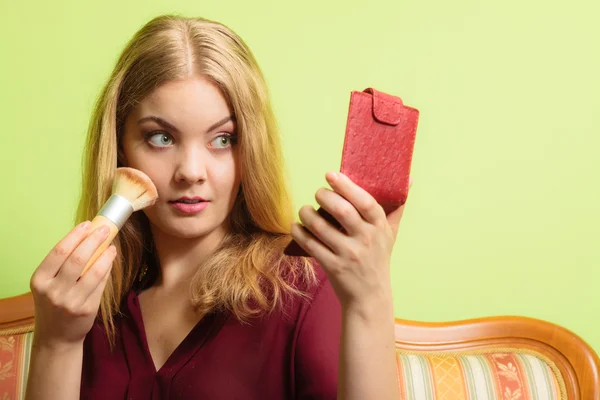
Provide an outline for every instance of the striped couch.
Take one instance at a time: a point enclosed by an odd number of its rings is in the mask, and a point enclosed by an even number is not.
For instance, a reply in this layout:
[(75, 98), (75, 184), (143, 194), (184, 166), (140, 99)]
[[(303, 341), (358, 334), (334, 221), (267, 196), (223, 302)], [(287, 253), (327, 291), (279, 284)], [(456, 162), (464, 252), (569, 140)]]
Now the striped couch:
[[(600, 360), (594, 351), (577, 335), (559, 326), (543, 321), (521, 317), (492, 317), (447, 323), (421, 323), (412, 321), (396, 320), (396, 342), (398, 381), (402, 399), (413, 400), (600, 400)], [(23, 400), (32, 340), (33, 318), (33, 304), (30, 293), (0, 301), (0, 400)]]
[(0, 400), (9, 400), (24, 399), (29, 359), (29, 355), (32, 339), (32, 332), (20, 334), (7, 334), (0, 331), (0, 360)]
[(600, 400), (600, 360), (597, 355), (580, 337), (564, 328), (548, 322), (524, 317), (490, 317), (463, 321), (440, 323), (424, 323), (396, 320), (396, 338), (398, 374), (402, 399), (493, 400), (538, 400), (555, 399)]
[(403, 399), (492, 399), (515, 400), (545, 399), (550, 400), (567, 398), (565, 382), (555, 365), (547, 358), (534, 352), (517, 349), (487, 349), (478, 351), (465, 351), (452, 354), (444, 353), (429, 353), (425, 354), (397, 352), (399, 379)]

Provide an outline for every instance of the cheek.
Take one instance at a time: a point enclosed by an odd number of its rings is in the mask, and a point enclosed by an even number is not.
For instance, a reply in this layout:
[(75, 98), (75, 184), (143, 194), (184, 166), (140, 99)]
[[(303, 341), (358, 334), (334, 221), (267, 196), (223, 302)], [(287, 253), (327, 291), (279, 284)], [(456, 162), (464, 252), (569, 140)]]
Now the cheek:
[(126, 166), (137, 169), (146, 174), (158, 188), (165, 179), (165, 177), (168, 173), (168, 165), (165, 165), (165, 162), (159, 158), (154, 157), (140, 149), (134, 149), (133, 152), (131, 148), (124, 144), (124, 153), (126, 160)]
[(153, 182), (156, 185), (159, 192), (164, 185), (165, 187), (165, 183), (169, 181), (169, 176), (167, 167), (162, 165), (156, 161), (151, 163), (144, 163), (140, 164), (137, 168), (138, 169), (146, 174)]
[(226, 162), (219, 165), (217, 169), (216, 167), (213, 174), (213, 182), (218, 182), (223, 189), (229, 191), (227, 192), (236, 191), (240, 183), (240, 176), (238, 172), (237, 164), (233, 158)]

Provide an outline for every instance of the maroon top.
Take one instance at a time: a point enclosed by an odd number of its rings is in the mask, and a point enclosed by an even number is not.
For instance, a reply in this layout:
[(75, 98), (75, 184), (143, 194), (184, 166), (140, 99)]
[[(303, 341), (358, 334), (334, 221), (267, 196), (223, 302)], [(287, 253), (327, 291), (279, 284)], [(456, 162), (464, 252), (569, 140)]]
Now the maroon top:
[(214, 313), (204, 318), (195, 326), (157, 372), (155, 368), (148, 347), (136, 291), (130, 292), (122, 308), (122, 315), (115, 320), (118, 331), (115, 351), (111, 353), (102, 323), (96, 323), (85, 339), (81, 393), (81, 399), (130, 399), (134, 400), (183, 399), (261, 399), (337, 399), (337, 372), (341, 324), (341, 309), (333, 290), (322, 269), (316, 267), (319, 284), (308, 290), (312, 297), (309, 301), (298, 299), (288, 302), (283, 310), (278, 310), (250, 324), (242, 324), (230, 315)]

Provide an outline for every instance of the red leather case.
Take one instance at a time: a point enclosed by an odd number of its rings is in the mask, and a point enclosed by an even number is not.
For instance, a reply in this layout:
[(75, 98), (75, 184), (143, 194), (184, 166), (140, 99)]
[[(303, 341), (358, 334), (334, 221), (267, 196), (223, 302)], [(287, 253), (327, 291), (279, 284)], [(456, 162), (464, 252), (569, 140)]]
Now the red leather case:
[[(383, 208), (387, 214), (406, 202), (409, 185), (410, 170), (419, 114), (419, 110), (404, 105), (400, 98), (369, 88), (362, 92), (354, 91), (351, 95), (340, 171), (346, 175), (354, 182), (372, 195)], [(306, 252), (293, 240), (284, 250), (285, 254), (295, 256), (306, 256)], [(341, 225), (328, 213), (321, 208), (317, 212), (341, 231)]]

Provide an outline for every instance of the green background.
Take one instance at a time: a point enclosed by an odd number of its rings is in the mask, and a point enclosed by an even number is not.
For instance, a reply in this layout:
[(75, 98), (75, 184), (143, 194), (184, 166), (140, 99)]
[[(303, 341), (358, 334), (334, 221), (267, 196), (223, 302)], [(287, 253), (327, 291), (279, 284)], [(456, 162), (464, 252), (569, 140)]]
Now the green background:
[(238, 32), (252, 48), (267, 78), (282, 133), (295, 204), (314, 203), (313, 194), (324, 182), (324, 172), (339, 168), (350, 91), (371, 87), (403, 97), (405, 103), (421, 110), (413, 167), (414, 184), (393, 258), (393, 279), (397, 317), (433, 322), (512, 313), (540, 318), (568, 327), (600, 351), (599, 313), (600, 245), (599, 173), (600, 119), (599, 4), (593, 1), (549, 2), (540, 0), (522, 1), (313, 1), (117, 1), (89, 2), (58, 0), (51, 2), (1, 2), (0, 100), (2, 139), (0, 168), (3, 187), (0, 208), (0, 298), (28, 291), (30, 275), (48, 251), (71, 227), (79, 189), (81, 151), (92, 105), (124, 44), (141, 25), (159, 13), (178, 13), (220, 20)]

